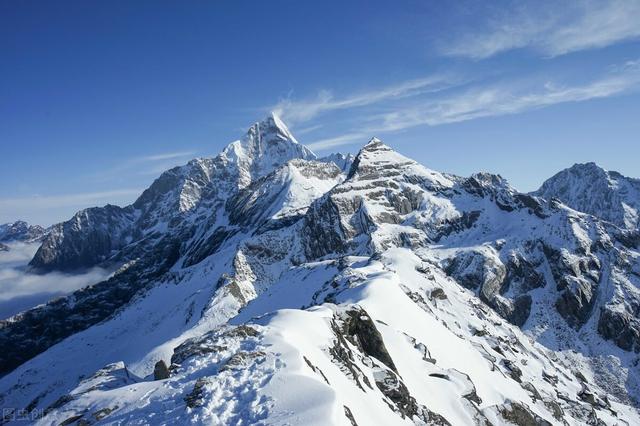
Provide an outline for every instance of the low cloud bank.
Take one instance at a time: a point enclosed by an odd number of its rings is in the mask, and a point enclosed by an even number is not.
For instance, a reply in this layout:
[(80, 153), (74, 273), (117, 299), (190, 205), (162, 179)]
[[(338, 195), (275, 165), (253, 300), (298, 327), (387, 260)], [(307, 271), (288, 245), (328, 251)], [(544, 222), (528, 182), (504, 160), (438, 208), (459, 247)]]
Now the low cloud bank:
[(37, 250), (38, 244), (13, 243), (8, 245), (9, 251), (0, 253), (0, 319), (6, 319), (18, 313), (63, 295), (68, 294), (80, 288), (102, 281), (109, 276), (109, 272), (100, 268), (94, 268), (81, 274), (68, 274), (55, 272), (42, 275), (26, 273), (27, 265)]

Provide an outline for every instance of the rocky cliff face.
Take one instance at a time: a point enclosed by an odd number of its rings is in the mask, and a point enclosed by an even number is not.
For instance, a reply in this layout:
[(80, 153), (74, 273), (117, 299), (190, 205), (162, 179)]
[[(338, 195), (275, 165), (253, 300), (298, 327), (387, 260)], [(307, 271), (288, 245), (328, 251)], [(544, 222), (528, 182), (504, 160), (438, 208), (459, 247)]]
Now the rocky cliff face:
[(630, 230), (541, 196), (518, 193), (500, 176), (484, 173), (465, 178), (427, 169), (374, 138), (353, 159), (336, 155), (319, 159), (299, 144), (276, 116), (252, 126), (246, 136), (212, 159), (199, 159), (165, 172), (132, 206), (89, 209), (53, 229), (31, 263), (35, 269), (64, 270), (100, 265), (119, 268), (108, 280), (0, 323), (1, 405), (42, 411), (41, 424), (77, 421), (252, 423), (279, 421), (297, 424), (609, 424), (638, 422), (639, 372), (640, 253)]
[(557, 198), (568, 206), (576, 210), (594, 215), (626, 229), (637, 230), (640, 225), (640, 179), (626, 177), (617, 172), (605, 170), (594, 163), (578, 164), (560, 172), (549, 179), (534, 194), (548, 199)]

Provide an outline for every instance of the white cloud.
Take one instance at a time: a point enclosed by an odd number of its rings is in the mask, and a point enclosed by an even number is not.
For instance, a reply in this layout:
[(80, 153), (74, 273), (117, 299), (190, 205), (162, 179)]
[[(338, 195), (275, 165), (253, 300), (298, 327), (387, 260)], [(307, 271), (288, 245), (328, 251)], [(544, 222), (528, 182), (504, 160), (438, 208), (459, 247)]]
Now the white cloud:
[[(31, 260), (40, 245), (36, 243), (26, 243), (14, 242), (4, 244), (9, 247), (9, 251), (0, 251), (0, 270), (4, 268), (24, 266)], [(1, 292), (2, 287), (0, 287)]]
[(333, 148), (333, 147), (345, 145), (358, 142), (363, 142), (366, 137), (367, 137), (367, 133), (363, 132), (356, 132), (334, 137), (318, 140), (306, 145), (308, 147), (312, 150), (320, 150)]
[(551, 57), (588, 49), (600, 48), (640, 37), (640, 0), (616, 0), (606, 1), (582, 0), (573, 2), (563, 2), (522, 4), (516, 9), (506, 12), (503, 16), (488, 23), (487, 28), (477, 33), (466, 34), (441, 49), (443, 54), (482, 59), (510, 50), (529, 47), (545, 55)]
[(365, 116), (352, 126), (361, 130), (336, 137), (328, 138), (313, 142), (309, 146), (317, 150), (330, 148), (355, 142), (364, 143), (368, 138), (387, 132), (395, 132), (423, 125), (434, 126), (487, 117), (509, 115), (563, 103), (578, 102), (624, 94), (640, 89), (640, 61), (630, 61), (621, 66), (613, 67), (609, 73), (579, 85), (566, 85), (548, 81), (541, 83), (523, 81), (517, 82), (502, 82), (487, 86), (470, 88), (462, 92), (446, 93), (433, 97), (413, 99), (410, 105), (396, 106), (390, 112)]
[(0, 252), (0, 319), (4, 319), (56, 297), (70, 293), (78, 289), (107, 279), (109, 275), (108, 271), (98, 268), (94, 268), (81, 274), (67, 274), (54, 272), (42, 275), (26, 273), (26, 266), (39, 246), (35, 244), (9, 243), (10, 250), (6, 252)]
[(576, 102), (608, 97), (636, 90), (640, 87), (640, 70), (638, 66), (633, 66), (620, 73), (614, 73), (581, 85), (565, 86), (549, 82), (533, 88), (522, 88), (517, 84), (501, 84), (484, 88), (470, 90), (464, 93), (401, 109), (382, 116), (383, 125), (378, 127), (378, 131), (396, 131), (423, 124), (432, 126), (470, 120), (485, 117), (513, 114), (557, 104)]
[(324, 90), (319, 92), (316, 98), (302, 101), (295, 101), (290, 98), (284, 99), (270, 109), (289, 124), (294, 124), (310, 120), (322, 113), (338, 110), (350, 109), (369, 105), (392, 99), (399, 99), (442, 90), (451, 87), (455, 82), (451, 77), (439, 76), (430, 76), (425, 78), (409, 80), (399, 84), (343, 97), (335, 97), (330, 91)]
[(181, 151), (183, 152), (178, 152), (164, 153), (152, 155), (144, 156), (133, 159), (133, 163), (146, 162), (153, 162), (158, 161), (178, 159), (185, 158), (190, 158), (195, 155), (195, 151)]

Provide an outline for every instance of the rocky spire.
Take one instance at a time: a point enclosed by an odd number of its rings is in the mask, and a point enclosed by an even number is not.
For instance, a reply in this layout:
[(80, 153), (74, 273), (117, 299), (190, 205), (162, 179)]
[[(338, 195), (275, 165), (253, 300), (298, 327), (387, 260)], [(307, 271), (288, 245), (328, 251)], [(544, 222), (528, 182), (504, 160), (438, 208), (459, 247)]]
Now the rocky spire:
[(285, 124), (275, 113), (271, 113), (263, 120), (251, 126), (244, 137), (228, 145), (220, 155), (238, 168), (240, 179), (240, 187), (245, 187), (252, 181), (265, 175), (292, 159), (304, 159), (311, 160), (316, 159), (316, 155), (306, 147), (298, 143)]

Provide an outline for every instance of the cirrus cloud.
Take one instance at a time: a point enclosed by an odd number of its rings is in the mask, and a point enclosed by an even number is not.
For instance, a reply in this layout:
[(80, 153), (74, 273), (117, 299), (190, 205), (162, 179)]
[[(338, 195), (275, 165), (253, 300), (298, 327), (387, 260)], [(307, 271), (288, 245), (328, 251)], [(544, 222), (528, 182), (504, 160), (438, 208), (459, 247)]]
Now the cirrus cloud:
[(640, 38), (640, 0), (615, 0), (605, 1), (581, 0), (569, 2), (546, 2), (522, 3), (512, 9), (503, 11), (500, 17), (487, 20), (483, 28), (460, 35), (451, 42), (441, 45), (440, 50), (444, 55), (484, 59), (509, 50), (529, 48), (548, 57), (553, 57), (584, 50), (604, 47), (628, 40)]

